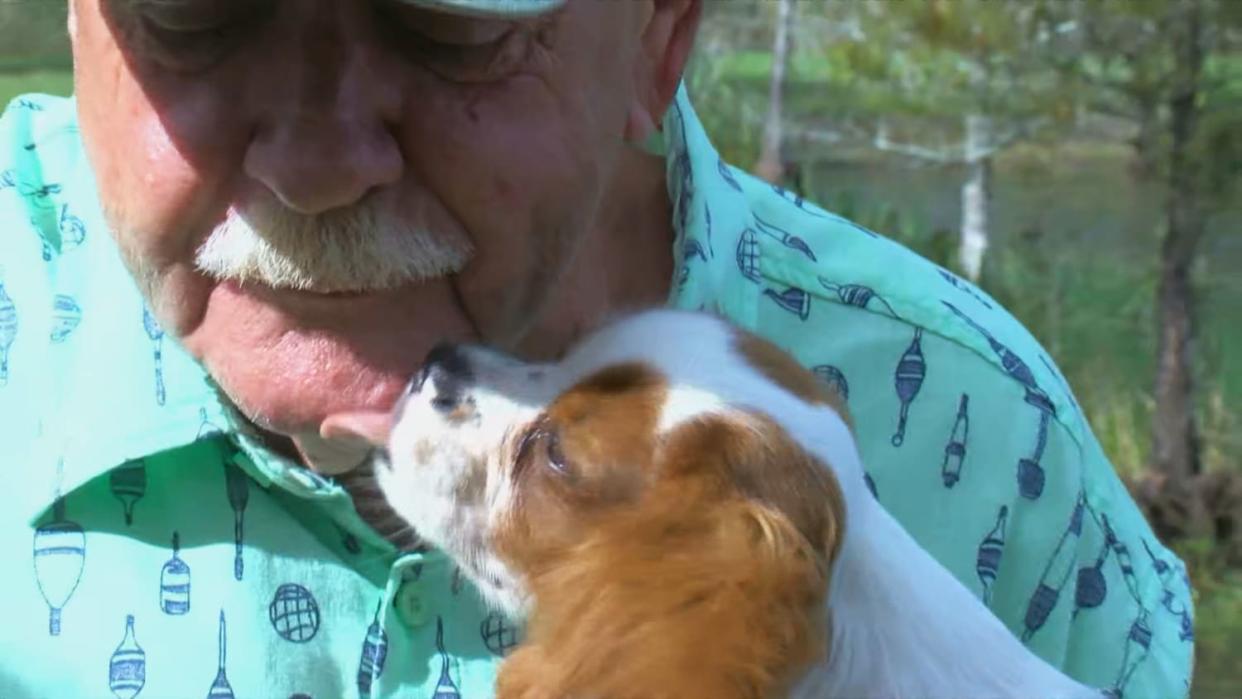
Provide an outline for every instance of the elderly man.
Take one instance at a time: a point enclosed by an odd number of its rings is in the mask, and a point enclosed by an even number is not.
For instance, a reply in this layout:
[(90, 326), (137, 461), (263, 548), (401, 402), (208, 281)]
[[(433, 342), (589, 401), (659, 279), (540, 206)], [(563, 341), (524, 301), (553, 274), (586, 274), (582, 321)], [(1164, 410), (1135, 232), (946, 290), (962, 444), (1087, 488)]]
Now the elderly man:
[(1157, 541), (1125, 493), (1053, 363), (1021, 326), (979, 290), (881, 237), (722, 163), (679, 84), (702, 8), (697, 0), (70, 0), (76, 98), (27, 96), (10, 103), (0, 121), (0, 422), (6, 468), (0, 554), (12, 566), (0, 597), (0, 695), (7, 697), (145, 696), (488, 697), (499, 658), (516, 642), (516, 622), (488, 611), (447, 560), (388, 517), (353, 449), (319, 435), (325, 418), (342, 410), (388, 407), (434, 341), (479, 340), (531, 357), (551, 357), (608, 314), (659, 303), (719, 313), (782, 344), (849, 399), (874, 493), (914, 535), (1036, 651), (1077, 678), (1128, 696), (1174, 697), (1186, 693), (1192, 651), (1189, 592), (1182, 564)]

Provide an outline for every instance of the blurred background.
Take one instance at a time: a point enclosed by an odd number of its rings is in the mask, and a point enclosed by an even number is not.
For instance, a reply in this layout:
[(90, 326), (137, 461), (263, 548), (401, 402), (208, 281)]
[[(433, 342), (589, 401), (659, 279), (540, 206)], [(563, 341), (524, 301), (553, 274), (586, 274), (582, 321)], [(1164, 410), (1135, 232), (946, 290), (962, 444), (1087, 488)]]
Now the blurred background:
[[(1195, 698), (1220, 699), (1242, 697), (1242, 351), (1242, 294), (1242, 0), (705, 0), (706, 15), (687, 81), (701, 118), (726, 159), (895, 239), (980, 284), (1025, 322), (1061, 366), (1104, 447), (1162, 539), (1186, 558), (1197, 593)], [(71, 64), (65, 30), (66, 0), (0, 0), (0, 105), (21, 92), (72, 93)]]

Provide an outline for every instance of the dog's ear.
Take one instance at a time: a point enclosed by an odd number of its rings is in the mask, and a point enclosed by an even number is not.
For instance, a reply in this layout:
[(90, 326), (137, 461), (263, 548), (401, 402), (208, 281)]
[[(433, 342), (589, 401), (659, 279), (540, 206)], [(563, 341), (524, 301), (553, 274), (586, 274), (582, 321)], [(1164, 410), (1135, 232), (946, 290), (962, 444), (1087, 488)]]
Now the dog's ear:
[(790, 681), (825, 652), (827, 560), (778, 509), (741, 498), (722, 500), (684, 492), (685, 496), (616, 517), (560, 562), (530, 577), (535, 599), (555, 601), (534, 609), (523, 647), (503, 665), (499, 686), (513, 688), (512, 697), (593, 697), (600, 699), (653, 699), (699, 697), (718, 699), (774, 699), (787, 696)]

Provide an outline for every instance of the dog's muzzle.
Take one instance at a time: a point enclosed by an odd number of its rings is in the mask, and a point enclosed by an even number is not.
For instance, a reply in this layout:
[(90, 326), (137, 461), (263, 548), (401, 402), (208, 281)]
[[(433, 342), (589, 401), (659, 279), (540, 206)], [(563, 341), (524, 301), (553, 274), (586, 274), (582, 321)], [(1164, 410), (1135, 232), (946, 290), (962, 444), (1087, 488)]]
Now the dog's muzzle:
[(409, 395), (424, 394), (424, 398), (438, 412), (447, 416), (452, 414), (470, 401), (470, 391), (474, 382), (474, 374), (466, 354), (458, 345), (447, 343), (439, 343), (431, 349), (410, 386)]

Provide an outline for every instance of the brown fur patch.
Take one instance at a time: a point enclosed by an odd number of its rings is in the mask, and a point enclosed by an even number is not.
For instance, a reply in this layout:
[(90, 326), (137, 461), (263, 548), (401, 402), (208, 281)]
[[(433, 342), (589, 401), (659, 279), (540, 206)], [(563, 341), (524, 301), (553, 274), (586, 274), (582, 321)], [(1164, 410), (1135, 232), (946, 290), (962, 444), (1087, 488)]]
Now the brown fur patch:
[[(525, 568), (538, 567), (545, 558), (575, 542), (592, 518), (616, 505), (635, 502), (650, 478), (649, 469), (653, 462), (656, 427), (668, 388), (664, 377), (646, 365), (634, 363), (610, 367), (591, 375), (560, 395), (531, 429), (536, 434), (517, 436), (529, 442), (513, 458), (527, 460), (514, 466), (520, 477), (520, 501), (510, 525), (493, 542), (499, 554)], [(566, 468), (563, 473), (550, 467), (547, 440), (556, 438)]]
[[(560, 545), (545, 549), (537, 561), (512, 561), (526, 577), (536, 601), (524, 644), (502, 665), (496, 693), (500, 699), (595, 697), (603, 699), (774, 699), (784, 696), (803, 668), (824, 656), (827, 643), (825, 605), (829, 569), (840, 544), (845, 513), (842, 497), (833, 475), (769, 419), (740, 413), (736, 418), (713, 417), (685, 424), (657, 444), (626, 429), (611, 429), (604, 441), (638, 442), (642, 448), (613, 443), (615, 467), (643, 473), (643, 487), (624, 506), (580, 513), (561, 524), (573, 528), (564, 534), (528, 528), (527, 536), (558, 539)], [(586, 422), (603, 396), (587, 391), (579, 401), (557, 402), (561, 420), (576, 413)], [(654, 430), (656, 411), (640, 399), (637, 422)], [(622, 451), (633, 457), (649, 450), (646, 462), (622, 464)], [(632, 402), (645, 391), (624, 392)]]
[(844, 400), (839, 393), (801, 365), (786, 352), (764, 338), (739, 329), (735, 329), (735, 348), (750, 365), (771, 381), (808, 403), (827, 405), (833, 409), (852, 427), (852, 420)]

